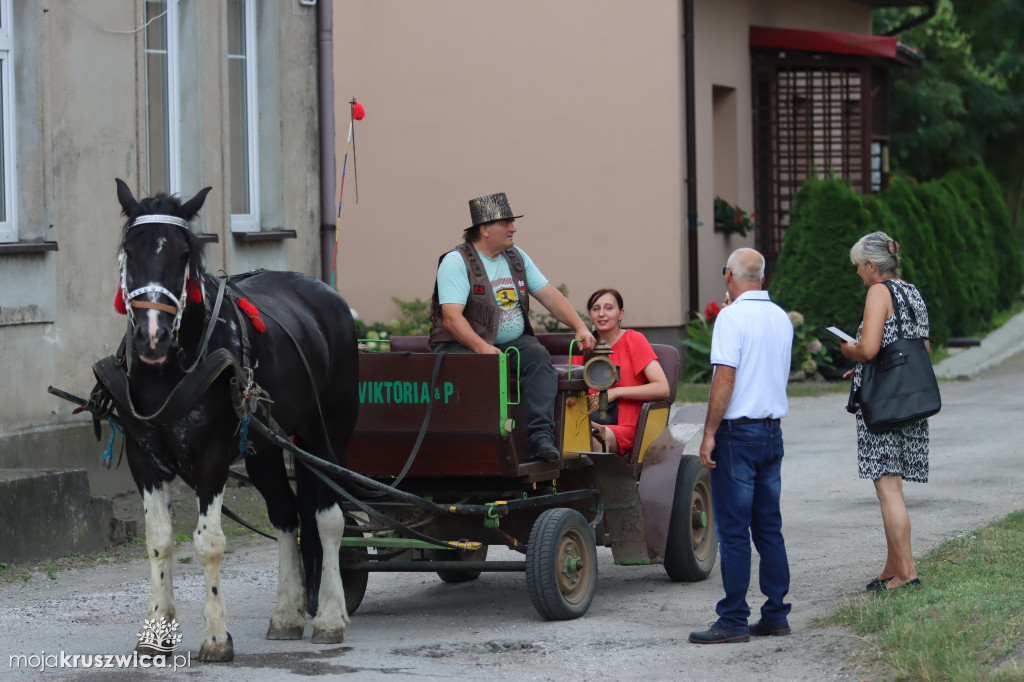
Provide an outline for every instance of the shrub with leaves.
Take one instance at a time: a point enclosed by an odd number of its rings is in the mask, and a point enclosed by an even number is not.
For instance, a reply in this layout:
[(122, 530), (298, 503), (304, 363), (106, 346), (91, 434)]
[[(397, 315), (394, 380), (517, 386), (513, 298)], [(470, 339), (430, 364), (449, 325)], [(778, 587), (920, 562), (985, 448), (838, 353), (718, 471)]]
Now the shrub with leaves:
[[(692, 383), (703, 383), (709, 381), (713, 373), (713, 369), (710, 361), (711, 343), (715, 318), (719, 312), (717, 303), (713, 302), (707, 306), (704, 316), (698, 315), (685, 326), (687, 337), (680, 342), (684, 349), (684, 358), (686, 365), (681, 377), (682, 381)], [(709, 315), (713, 311), (713, 316)]]
[(365, 340), (366, 349), (372, 351), (389, 351), (390, 336), (420, 336), (429, 335), (430, 329), (430, 314), (431, 300), (424, 301), (418, 298), (408, 301), (392, 296), (392, 301), (398, 306), (401, 316), (388, 322), (377, 322), (368, 325), (358, 317), (358, 313), (353, 309), (353, 314), (358, 338)]

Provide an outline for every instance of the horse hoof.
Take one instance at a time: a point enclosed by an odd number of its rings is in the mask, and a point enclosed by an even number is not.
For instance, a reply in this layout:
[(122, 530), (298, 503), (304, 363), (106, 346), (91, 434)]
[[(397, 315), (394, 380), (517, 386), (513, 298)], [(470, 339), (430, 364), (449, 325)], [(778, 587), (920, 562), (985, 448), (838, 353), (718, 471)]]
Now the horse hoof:
[(345, 628), (330, 628), (314, 629), (312, 639), (312, 643), (317, 644), (336, 644), (343, 643)]
[(284, 627), (275, 627), (272, 623), (267, 631), (266, 638), (269, 640), (302, 640), (304, 627), (299, 625)]
[(153, 647), (140, 644), (136, 646), (135, 650), (139, 656), (148, 656), (152, 657), (160, 655), (167, 655), (170, 644), (168, 644), (168, 649), (161, 650)]
[(226, 641), (219, 643), (202, 642), (198, 658), (201, 662), (228, 662), (232, 661), (234, 656), (233, 649), (233, 642), (230, 633), (228, 633)]

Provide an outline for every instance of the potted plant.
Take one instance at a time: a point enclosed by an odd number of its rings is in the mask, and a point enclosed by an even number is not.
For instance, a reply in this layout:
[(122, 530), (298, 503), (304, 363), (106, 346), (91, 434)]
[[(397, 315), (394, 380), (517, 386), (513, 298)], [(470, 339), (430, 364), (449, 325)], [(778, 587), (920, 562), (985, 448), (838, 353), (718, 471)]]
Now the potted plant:
[(714, 230), (728, 234), (738, 234), (745, 237), (748, 231), (753, 229), (753, 213), (748, 214), (738, 206), (733, 206), (720, 197), (715, 197), (714, 204)]

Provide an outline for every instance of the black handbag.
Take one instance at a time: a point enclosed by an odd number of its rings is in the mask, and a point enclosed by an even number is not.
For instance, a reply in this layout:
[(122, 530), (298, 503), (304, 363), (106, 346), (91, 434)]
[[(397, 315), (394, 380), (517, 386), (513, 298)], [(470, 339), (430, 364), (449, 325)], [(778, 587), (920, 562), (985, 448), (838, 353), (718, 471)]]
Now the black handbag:
[[(868, 430), (873, 433), (888, 431), (925, 419), (939, 412), (941, 408), (941, 398), (936, 378), (928, 354), (925, 337), (909, 338), (902, 335), (902, 320), (896, 320), (900, 337), (897, 341), (880, 349), (875, 358), (863, 366), (861, 386), (856, 397), (850, 397), (859, 407)], [(899, 311), (890, 281), (884, 281), (893, 299), (894, 311)], [(917, 319), (913, 306), (907, 304), (916, 327)]]

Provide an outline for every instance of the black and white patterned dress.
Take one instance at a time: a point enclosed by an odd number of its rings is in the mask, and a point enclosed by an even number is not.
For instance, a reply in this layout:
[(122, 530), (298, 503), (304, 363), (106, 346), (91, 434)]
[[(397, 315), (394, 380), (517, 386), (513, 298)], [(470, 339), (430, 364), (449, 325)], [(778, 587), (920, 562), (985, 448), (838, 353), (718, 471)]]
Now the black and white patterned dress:
[[(897, 475), (908, 481), (927, 482), (929, 470), (929, 428), (927, 419), (890, 431), (872, 434), (866, 427), (862, 414), (859, 409), (856, 414), (859, 477), (874, 480), (887, 475)], [(900, 280), (892, 280), (895, 300), (894, 315), (885, 320), (880, 346), (884, 347), (893, 343), (899, 338), (898, 323), (902, 326), (903, 335), (909, 338), (929, 337), (929, 325), (927, 308), (919, 292), (914, 285)], [(854, 391), (861, 387), (863, 364), (858, 362), (854, 376)], [(863, 320), (857, 330), (857, 340), (860, 341), (863, 325)], [(912, 306), (918, 321), (916, 327), (910, 310)]]

